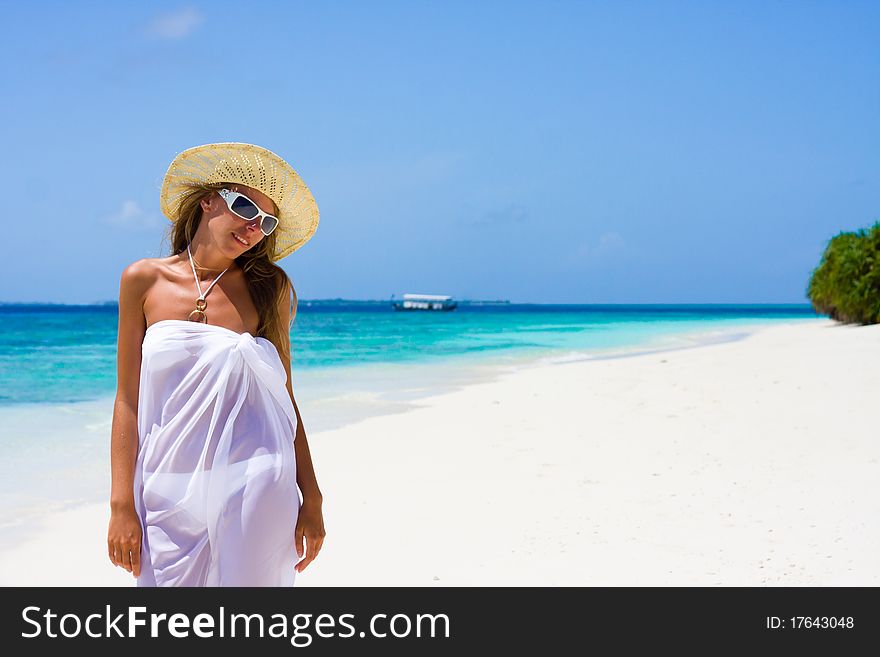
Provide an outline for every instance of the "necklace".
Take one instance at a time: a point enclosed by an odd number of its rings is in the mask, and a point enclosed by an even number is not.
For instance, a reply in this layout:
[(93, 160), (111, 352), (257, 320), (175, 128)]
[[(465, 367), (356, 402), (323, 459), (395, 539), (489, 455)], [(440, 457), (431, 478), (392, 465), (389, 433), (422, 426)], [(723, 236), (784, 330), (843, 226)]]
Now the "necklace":
[(205, 312), (207, 305), (206, 297), (209, 291), (220, 278), (229, 268), (224, 269), (211, 283), (203, 293), (200, 285), (189, 244), (187, 248), (192, 269), (199, 292), (199, 296), (196, 301), (196, 309), (191, 312), (188, 318), (190, 321), (194, 321), (202, 323), (207, 323), (207, 316)]

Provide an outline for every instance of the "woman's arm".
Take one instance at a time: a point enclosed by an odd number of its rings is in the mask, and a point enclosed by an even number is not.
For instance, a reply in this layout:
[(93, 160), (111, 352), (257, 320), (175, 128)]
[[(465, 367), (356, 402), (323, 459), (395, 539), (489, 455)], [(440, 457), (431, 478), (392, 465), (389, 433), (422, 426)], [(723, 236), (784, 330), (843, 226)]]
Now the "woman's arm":
[[(297, 419), (297, 427), (294, 445), (297, 464), (297, 482), (302, 493), (304, 503), (313, 501), (319, 504), (322, 502), (322, 495), (317, 483), (306, 435), (298, 408), (295, 401), (292, 388), (289, 333), (288, 329), (285, 353), (281, 358), (287, 373), (287, 388), (294, 406)], [(280, 309), (280, 317), (290, 316), (288, 328), (293, 322), (295, 317), (297, 301), (295, 290), (288, 283), (288, 292), (283, 296), (285, 300)], [(292, 305), (290, 301), (291, 292), (293, 299)]]
[[(281, 358), (287, 373), (287, 388), (293, 404), (297, 419), (297, 425), (294, 445), (297, 473), (297, 483), (303, 496), (302, 504), (299, 511), (295, 535), (296, 550), (301, 558), (304, 554), (303, 539), (306, 543), (308, 554), (296, 564), (297, 572), (302, 572), (314, 559), (320, 551), (326, 534), (323, 521), (323, 497), (317, 483), (308, 443), (300, 414), (295, 401), (292, 389), (290, 354), (290, 342), (289, 329), (295, 317), (297, 301), (296, 294), (291, 285), (285, 279), (286, 292), (282, 296), (279, 306), (280, 317), (290, 316), (288, 329), (285, 333), (285, 347)], [(291, 291), (293, 295), (292, 305), (290, 301)]]
[(138, 442), (138, 427), (137, 416), (141, 359), (141, 348), (146, 328), (143, 306), (144, 298), (151, 282), (150, 267), (144, 259), (130, 265), (123, 271), (120, 282), (117, 354), (117, 388), (111, 428), (111, 487), (110, 500), (111, 518), (108, 533), (108, 555), (114, 565), (121, 566), (138, 577), (140, 570), (141, 526), (135, 510), (133, 484)]

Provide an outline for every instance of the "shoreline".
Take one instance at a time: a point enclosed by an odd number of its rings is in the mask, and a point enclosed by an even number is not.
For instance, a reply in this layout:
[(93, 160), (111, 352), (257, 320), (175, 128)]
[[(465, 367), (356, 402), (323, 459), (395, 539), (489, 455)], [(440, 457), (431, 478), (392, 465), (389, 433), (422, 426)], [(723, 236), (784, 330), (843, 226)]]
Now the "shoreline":
[[(829, 320), (819, 323), (778, 323), (738, 340), (626, 357), (546, 364), (499, 373), (496, 378), (420, 399), (410, 412), (370, 417), (337, 429), (308, 434), (323, 493), (327, 538), (321, 555), (297, 580), (297, 586), (644, 585), (873, 585), (880, 582), (877, 485), (880, 463), (869, 402), (880, 383), (870, 364), (880, 353), (880, 328), (840, 325)], [(107, 505), (95, 503), (47, 515), (43, 527), (19, 545), (0, 553), (0, 585), (134, 585), (130, 574), (112, 566), (106, 556)], [(59, 536), (70, 542), (58, 555)]]
[[(595, 350), (545, 349), (487, 355), (471, 359), (459, 354), (426, 362), (381, 363), (293, 372), (295, 393), (300, 407), (308, 410), (306, 429), (308, 435), (343, 428), (370, 418), (409, 412), (419, 407), (420, 400), (465, 388), (476, 383), (493, 381), (510, 372), (562, 363), (627, 358), (743, 339), (767, 326), (824, 320), (785, 319), (741, 324), (705, 330), (689, 330), (656, 336), (644, 343)], [(24, 443), (3, 456), (6, 462), (0, 472), (14, 496), (6, 490), (0, 490), (6, 511), (0, 514), (0, 552), (36, 531), (35, 522), (45, 504), (61, 512), (99, 501), (110, 486), (108, 462), (102, 465), (93, 456), (107, 451), (107, 438), (111, 429), (114, 395), (105, 395), (91, 400), (34, 404), (26, 403), (0, 407), (5, 426), (13, 434), (28, 435), (39, 447)], [(17, 481), (23, 472), (33, 471), (34, 455), (24, 459), (21, 454), (41, 450), (40, 459), (46, 461), (52, 477), (40, 484), (46, 486), (59, 485), (54, 478), (72, 470), (63, 481), (76, 492), (73, 496), (63, 497), (54, 492), (32, 490), (28, 481)], [(331, 389), (321, 379), (345, 379), (345, 388)], [(35, 427), (31, 419), (35, 408), (43, 412), (43, 422)], [(66, 434), (68, 445), (53, 445), (52, 441), (57, 434)], [(73, 453), (69, 443), (77, 443), (80, 447)], [(82, 480), (92, 483), (90, 487), (83, 486)]]
[[(345, 366), (350, 378), (354, 369), (364, 373), (382, 372), (384, 379), (400, 382), (401, 378), (394, 370), (419, 371), (403, 386), (398, 384), (375, 391), (355, 390), (334, 396), (311, 397), (309, 383), (294, 385), (298, 405), (309, 412), (308, 419), (303, 418), (308, 436), (347, 428), (369, 419), (410, 413), (420, 408), (423, 402), (437, 396), (457, 392), (474, 385), (496, 382), (510, 373), (571, 363), (626, 359), (691, 349), (743, 340), (765, 329), (778, 326), (827, 322), (831, 320), (798, 319), (750, 323), (735, 326), (668, 334), (662, 337), (672, 342), (666, 346), (651, 346), (653, 342), (593, 352), (562, 349), (543, 350), (515, 355), (512, 359), (485, 357), (469, 362), (458, 355), (428, 363), (372, 363), (361, 366)], [(31, 511), (9, 521), (10, 512), (0, 519), (0, 553), (38, 534), (41, 530), (40, 516), (47, 512), (51, 514), (70, 513), (82, 507), (100, 505), (102, 493), (81, 490), (78, 496), (64, 499), (56, 495), (31, 501), (27, 506), (11, 505), (14, 514), (28, 507)], [(103, 459), (111, 424), (114, 395), (84, 401), (46, 403), (46, 407), (57, 412), (81, 409), (92, 414), (97, 421), (87, 424), (87, 429), (100, 431), (101, 455)], [(95, 483), (95, 490), (110, 490), (109, 461), (102, 465), (92, 459), (78, 465), (91, 469), (88, 480)], [(34, 404), (22, 404), (18, 408), (29, 411)]]

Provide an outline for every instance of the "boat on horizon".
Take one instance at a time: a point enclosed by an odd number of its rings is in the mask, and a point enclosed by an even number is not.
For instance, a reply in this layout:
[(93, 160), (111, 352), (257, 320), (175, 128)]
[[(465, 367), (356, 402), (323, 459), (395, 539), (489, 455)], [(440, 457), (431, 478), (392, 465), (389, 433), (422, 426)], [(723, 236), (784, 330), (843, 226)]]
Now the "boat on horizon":
[(434, 295), (405, 293), (402, 300), (392, 301), (392, 307), (395, 311), (424, 310), (447, 311), (453, 310), (457, 307), (457, 303), (450, 295)]

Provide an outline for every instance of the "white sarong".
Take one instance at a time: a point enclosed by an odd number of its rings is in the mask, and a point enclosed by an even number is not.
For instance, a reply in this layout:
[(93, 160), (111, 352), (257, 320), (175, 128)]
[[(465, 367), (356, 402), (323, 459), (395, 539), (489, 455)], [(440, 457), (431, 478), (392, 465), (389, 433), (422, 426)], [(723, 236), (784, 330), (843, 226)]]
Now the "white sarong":
[(298, 422), (286, 384), (288, 376), (274, 345), (267, 339), (213, 325), (168, 318), (148, 327), (143, 341), (138, 410), (139, 445), (134, 480), (135, 504), (143, 529), (139, 586), (294, 586), (297, 557), (294, 535), (300, 504), (293, 444)]

